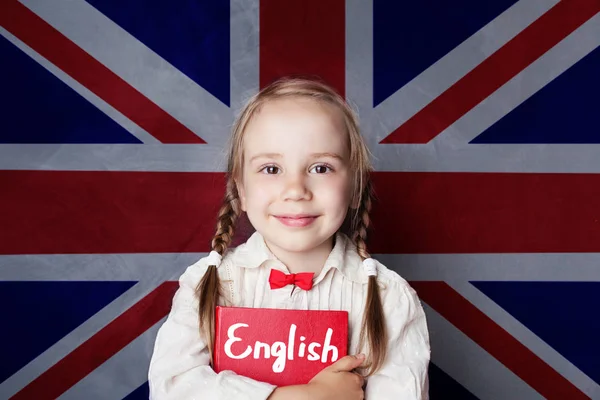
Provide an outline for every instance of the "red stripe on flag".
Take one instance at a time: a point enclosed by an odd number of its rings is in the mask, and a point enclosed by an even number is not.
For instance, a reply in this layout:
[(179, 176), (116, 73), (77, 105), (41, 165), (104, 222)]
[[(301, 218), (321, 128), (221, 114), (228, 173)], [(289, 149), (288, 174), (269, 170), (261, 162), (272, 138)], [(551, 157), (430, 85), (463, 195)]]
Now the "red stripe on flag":
[[(594, 200), (600, 198), (600, 174), (480, 173), (432, 173), (378, 172), (373, 176), (378, 199), (372, 211), (373, 229), (369, 249), (374, 253), (513, 253), (536, 252), (600, 252), (600, 210)], [(214, 232), (217, 212), (224, 193), (224, 175), (220, 173), (46, 171), (0, 171), (3, 192), (0, 198), (0, 254), (95, 253), (207, 252)]]
[(184, 173), (53, 171), (0, 171), (0, 178), (4, 191), (0, 199), (0, 254), (93, 253), (190, 252), (207, 250), (214, 232), (218, 208), (224, 194), (224, 175), (220, 173)]
[(284, 75), (316, 75), (331, 85), (341, 94), (345, 94), (345, 0), (285, 0), (260, 0), (260, 82), (261, 88)]
[(370, 249), (375, 253), (497, 253), (566, 252), (600, 252), (600, 209), (594, 199), (600, 198), (600, 174), (522, 173), (413, 173), (379, 172), (374, 174), (374, 182), (379, 200), (374, 206), (372, 214), (373, 231)]
[(192, 143), (201, 144), (205, 142), (190, 130), (82, 49), (19, 2), (12, 0), (0, 2), (0, 25), (24, 43), (109, 104), (139, 126), (163, 143)]
[(14, 400), (39, 399), (56, 399), (74, 385), (159, 321), (169, 313), (173, 296), (178, 288), (178, 282), (165, 282), (134, 305), (69, 354), (39, 376), (10, 399)]
[(600, 0), (570, 0), (561, 1), (479, 65), (380, 142), (385, 144), (396, 143), (427, 143), (443, 131), (520, 72), (600, 11)]
[(452, 288), (444, 282), (418, 282), (412, 281), (411, 285), (417, 292), (421, 299), (470, 338), (543, 396), (548, 399), (590, 399), (586, 395), (527, 348)]

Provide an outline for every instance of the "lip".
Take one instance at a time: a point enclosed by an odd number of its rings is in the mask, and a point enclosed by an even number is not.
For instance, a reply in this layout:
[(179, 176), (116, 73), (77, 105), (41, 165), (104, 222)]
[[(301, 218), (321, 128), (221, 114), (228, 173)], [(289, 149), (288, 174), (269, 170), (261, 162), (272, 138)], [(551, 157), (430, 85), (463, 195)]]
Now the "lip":
[(305, 227), (310, 225), (319, 217), (315, 215), (300, 214), (302, 215), (275, 215), (274, 217), (278, 220), (284, 225), (290, 227)]

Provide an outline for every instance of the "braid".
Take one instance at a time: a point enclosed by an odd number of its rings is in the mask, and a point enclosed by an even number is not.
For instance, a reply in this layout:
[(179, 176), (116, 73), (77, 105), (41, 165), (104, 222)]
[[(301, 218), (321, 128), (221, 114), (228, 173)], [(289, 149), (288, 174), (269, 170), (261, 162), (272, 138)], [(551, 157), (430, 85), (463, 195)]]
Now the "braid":
[[(385, 321), (379, 288), (376, 276), (369, 276), (367, 296), (359, 340), (358, 348), (363, 349), (365, 342), (369, 343), (370, 352), (368, 360), (365, 368), (368, 368), (367, 376), (374, 374), (381, 366), (385, 360), (387, 341), (387, 332), (385, 326)], [(357, 217), (355, 221), (352, 238), (357, 247), (357, 251), (363, 260), (370, 257), (368, 252), (366, 243), (368, 230), (370, 223), (370, 219), (369, 215), (372, 205), (372, 185), (370, 179), (367, 179), (361, 198), (361, 203), (357, 212)]]
[(235, 230), (235, 224), (241, 212), (241, 208), (237, 190), (235, 183), (232, 179), (228, 179), (225, 196), (222, 207), (219, 211), (217, 221), (217, 227), (215, 235), (212, 240), (211, 244), (211, 248), (223, 256), (226, 250), (231, 243)]
[(361, 203), (357, 212), (354, 224), (354, 228), (352, 231), (352, 239), (356, 245), (359, 254), (363, 260), (370, 257), (367, 250), (366, 239), (367, 239), (368, 229), (370, 225), (370, 213), (372, 205), (372, 185), (369, 178), (367, 181), (361, 197)]
[[(209, 351), (211, 363), (213, 362), (213, 352), (215, 328), (215, 307), (217, 306), (220, 295), (220, 284), (216, 265), (210, 265), (196, 288), (196, 293), (199, 299), (199, 309), (200, 333), (205, 339)], [(235, 223), (236, 223), (241, 211), (240, 201), (235, 183), (232, 179), (228, 179), (224, 200), (218, 214), (217, 227), (216, 232), (211, 244), (212, 249), (223, 256), (231, 242), (235, 231)]]

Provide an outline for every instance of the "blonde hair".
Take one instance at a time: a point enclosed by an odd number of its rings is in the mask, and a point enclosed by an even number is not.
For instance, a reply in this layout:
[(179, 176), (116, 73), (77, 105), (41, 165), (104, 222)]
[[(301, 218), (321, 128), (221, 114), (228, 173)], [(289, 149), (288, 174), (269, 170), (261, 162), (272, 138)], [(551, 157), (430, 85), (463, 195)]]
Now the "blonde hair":
[[(241, 206), (236, 181), (241, 180), (243, 164), (243, 136), (247, 126), (263, 105), (270, 101), (286, 98), (305, 98), (328, 104), (342, 113), (349, 140), (351, 173), (353, 177), (353, 194), (351, 198), (351, 208), (354, 212), (348, 214), (344, 225), (348, 235), (355, 244), (359, 255), (364, 259), (369, 257), (366, 243), (367, 233), (370, 223), (369, 215), (373, 196), (370, 175), (372, 169), (368, 149), (360, 133), (356, 115), (344, 99), (330, 87), (318, 81), (294, 78), (278, 80), (261, 90), (258, 94), (251, 98), (241, 112), (234, 125), (228, 156), (226, 193), (218, 215), (216, 231), (211, 244), (213, 250), (223, 255), (231, 243), (235, 230), (235, 225), (241, 213)], [(368, 282), (368, 291), (359, 339), (359, 350), (369, 343), (369, 351), (365, 366), (368, 376), (376, 372), (382, 365), (386, 355), (387, 335), (379, 288), (375, 276), (370, 276)], [(216, 266), (211, 264), (198, 285), (200, 332), (206, 339), (212, 364), (213, 356), (215, 307), (221, 294), (221, 290)]]

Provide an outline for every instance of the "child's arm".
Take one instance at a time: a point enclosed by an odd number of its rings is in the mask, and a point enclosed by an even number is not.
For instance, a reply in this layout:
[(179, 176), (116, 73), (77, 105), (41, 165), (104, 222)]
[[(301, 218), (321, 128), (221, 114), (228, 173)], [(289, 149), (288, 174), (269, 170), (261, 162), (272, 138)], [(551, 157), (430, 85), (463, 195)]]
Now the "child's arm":
[(180, 287), (174, 297), (171, 311), (166, 321), (161, 327), (157, 336), (149, 371), (150, 398), (155, 400), (216, 399), (234, 399), (263, 400), (268, 398), (275, 388), (275, 386), (226, 371), (216, 374), (209, 365), (209, 354), (206, 344), (199, 334), (198, 303), (194, 293), (195, 286), (207, 269), (204, 262), (200, 260), (197, 264), (189, 267), (179, 280)]
[(388, 352), (385, 363), (379, 371), (368, 379), (365, 394), (365, 399), (370, 400), (374, 399), (378, 400), (395, 399), (425, 400), (429, 398), (428, 393), (428, 368), (430, 356), (429, 338), (425, 315), (417, 294), (405, 281), (401, 280), (397, 282), (391, 282), (383, 301), (388, 332)]
[(359, 356), (346, 356), (321, 371), (306, 385), (301, 385), (282, 387), (277, 388), (268, 399), (271, 400), (361, 400), (365, 397), (362, 389), (364, 382), (364, 377), (351, 371), (360, 366), (364, 360), (364, 355)]

